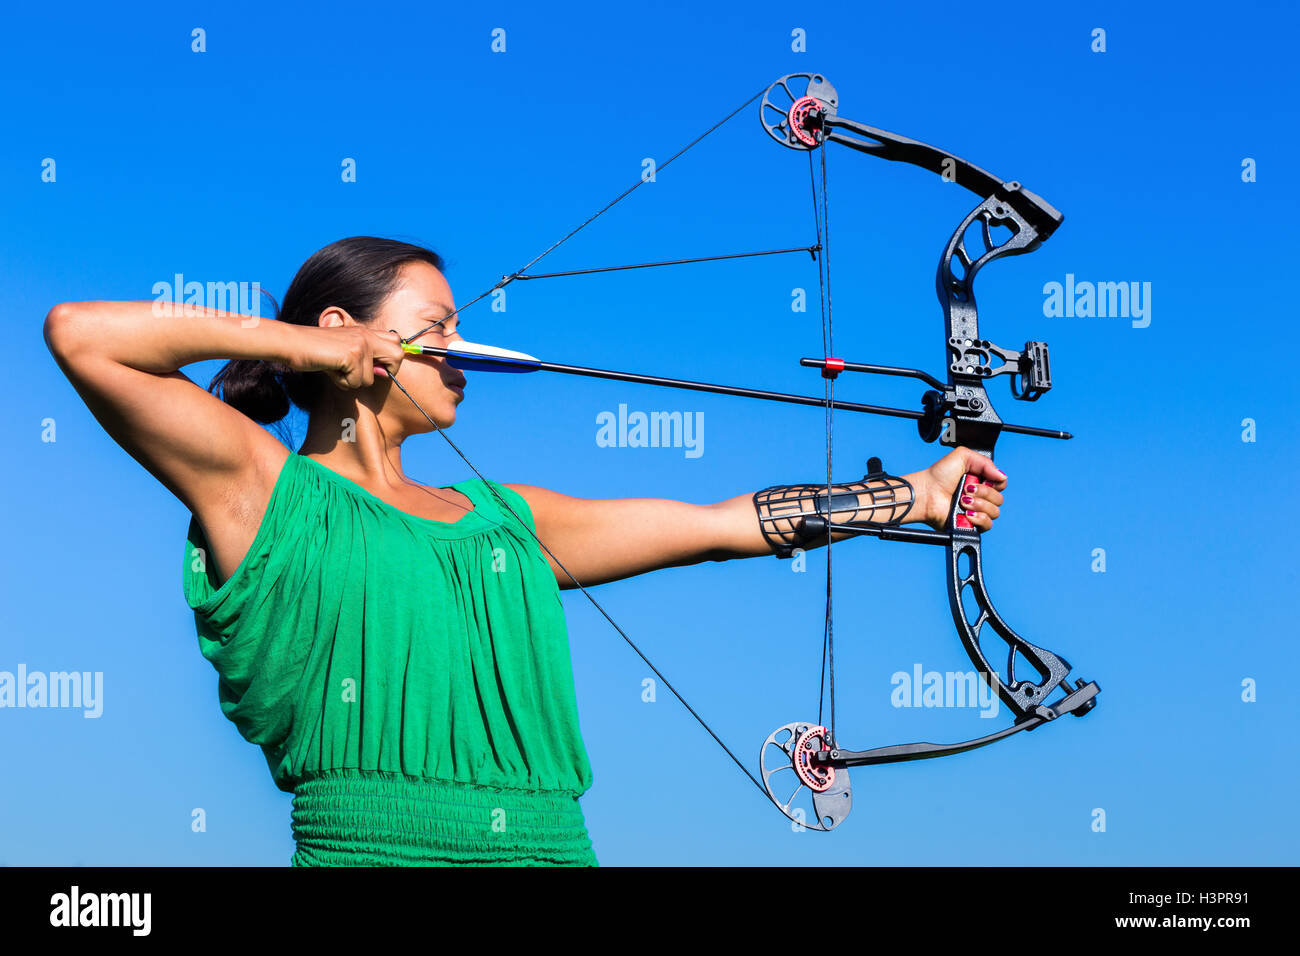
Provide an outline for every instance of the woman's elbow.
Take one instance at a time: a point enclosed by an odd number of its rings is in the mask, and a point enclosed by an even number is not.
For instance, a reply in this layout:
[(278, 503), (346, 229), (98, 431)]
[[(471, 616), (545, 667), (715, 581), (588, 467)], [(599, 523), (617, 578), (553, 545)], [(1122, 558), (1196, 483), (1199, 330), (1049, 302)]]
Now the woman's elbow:
[(71, 354), (84, 333), (84, 314), (77, 303), (66, 302), (57, 304), (46, 314), (43, 330), (44, 338), (50, 352), (57, 358), (63, 358)]

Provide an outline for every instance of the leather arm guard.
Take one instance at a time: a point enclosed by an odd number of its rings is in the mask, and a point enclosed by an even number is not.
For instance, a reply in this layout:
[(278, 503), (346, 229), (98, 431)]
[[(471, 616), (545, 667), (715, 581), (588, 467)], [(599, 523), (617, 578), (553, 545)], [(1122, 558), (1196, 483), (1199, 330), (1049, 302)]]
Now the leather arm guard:
[(778, 557), (789, 559), (797, 549), (809, 543), (826, 541), (828, 524), (880, 527), (903, 524), (915, 501), (915, 492), (911, 483), (902, 478), (884, 473), (880, 459), (873, 458), (868, 461), (868, 472), (861, 480), (849, 483), (826, 485), (805, 484), (768, 487), (754, 494), (753, 501), (763, 536)]

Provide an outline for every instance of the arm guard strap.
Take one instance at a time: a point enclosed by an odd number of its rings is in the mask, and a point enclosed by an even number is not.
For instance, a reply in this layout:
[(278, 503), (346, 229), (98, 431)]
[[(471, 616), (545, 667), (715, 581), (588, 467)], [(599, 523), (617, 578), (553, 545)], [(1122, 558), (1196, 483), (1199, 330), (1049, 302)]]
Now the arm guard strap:
[[(753, 501), (763, 536), (778, 557), (790, 558), (795, 550), (811, 542), (826, 540), (826, 524), (879, 527), (903, 524), (915, 503), (915, 492), (912, 484), (903, 478), (886, 474), (879, 458), (872, 458), (868, 463), (868, 473), (858, 481), (831, 485), (828, 492), (827, 484), (805, 484), (768, 487), (754, 494)], [(808, 518), (821, 518), (810, 522)]]

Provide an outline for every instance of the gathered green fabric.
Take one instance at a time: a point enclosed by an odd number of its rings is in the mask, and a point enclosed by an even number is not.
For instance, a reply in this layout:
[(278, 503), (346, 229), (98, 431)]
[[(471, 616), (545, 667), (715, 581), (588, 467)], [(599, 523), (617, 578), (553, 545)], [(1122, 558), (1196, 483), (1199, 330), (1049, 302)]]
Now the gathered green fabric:
[(536, 531), (525, 499), (497, 482), (491, 485), (520, 518), (503, 508), (481, 480), (450, 486), (469, 498), (475, 509), (452, 523), (408, 515), (305, 455), (288, 455), (252, 545), (230, 579), (216, 586), (200, 524), (190, 521), (183, 589), (195, 615), (200, 651), (217, 671), (219, 706), (244, 738), (262, 748), (277, 788), (294, 794), (295, 865), (596, 864), (577, 798), (591, 786), (591, 771), (580, 731), (567, 632), (555, 577), (529, 530)]

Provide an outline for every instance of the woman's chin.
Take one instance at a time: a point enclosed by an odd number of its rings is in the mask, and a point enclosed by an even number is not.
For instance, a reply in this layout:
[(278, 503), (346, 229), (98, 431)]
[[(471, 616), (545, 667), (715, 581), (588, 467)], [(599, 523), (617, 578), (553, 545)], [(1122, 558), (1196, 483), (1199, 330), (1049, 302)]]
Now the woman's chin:
[[(433, 419), (437, 424), (438, 429), (449, 428), (455, 424), (457, 417), (457, 401), (448, 401), (432, 415)], [(427, 432), (435, 430), (426, 420), (424, 431)]]

